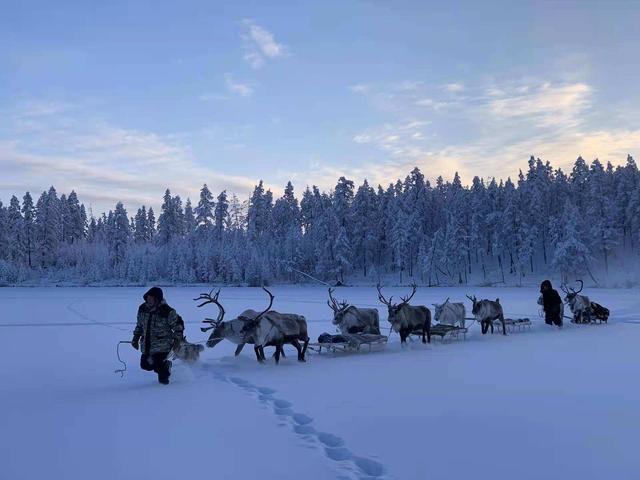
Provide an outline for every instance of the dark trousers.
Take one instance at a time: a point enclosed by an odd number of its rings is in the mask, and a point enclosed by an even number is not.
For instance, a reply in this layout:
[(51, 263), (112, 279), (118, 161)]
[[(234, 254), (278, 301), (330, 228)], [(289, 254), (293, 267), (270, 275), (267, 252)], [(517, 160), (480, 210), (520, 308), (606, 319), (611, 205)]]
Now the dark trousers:
[(158, 376), (158, 381), (161, 383), (167, 383), (170, 375), (170, 362), (166, 360), (170, 352), (162, 352), (149, 355), (142, 354), (140, 362), (140, 365), (143, 370), (156, 372)]
[(561, 310), (559, 306), (554, 308), (550, 308), (545, 311), (545, 323), (550, 325), (563, 326), (563, 320), (561, 314)]

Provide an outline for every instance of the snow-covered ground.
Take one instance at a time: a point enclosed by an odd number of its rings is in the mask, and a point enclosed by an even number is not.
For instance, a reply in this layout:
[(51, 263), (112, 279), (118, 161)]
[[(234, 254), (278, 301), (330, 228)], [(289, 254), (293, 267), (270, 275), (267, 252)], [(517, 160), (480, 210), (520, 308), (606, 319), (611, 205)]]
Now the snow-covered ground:
[[(5, 355), (0, 374), (0, 410), (2, 414), (0, 479), (147, 479), (204, 478), (229, 479), (269, 478), (310, 480), (335, 478), (456, 479), (635, 479), (639, 476), (640, 394), (640, 301), (637, 290), (590, 290), (590, 297), (612, 309), (609, 326), (566, 326), (562, 331), (547, 326), (539, 319), (535, 288), (420, 289), (412, 302), (428, 304), (447, 298), (465, 302), (464, 293), (502, 300), (507, 316), (534, 318), (532, 331), (508, 335), (482, 336), (475, 324), (465, 342), (422, 344), (416, 341), (403, 350), (395, 334), (382, 352), (344, 356), (319, 356), (309, 352), (307, 364), (298, 364), (291, 346), (281, 365), (257, 365), (251, 347), (234, 359), (234, 346), (225, 342), (205, 351), (200, 362), (192, 367), (175, 362), (171, 386), (157, 385), (155, 375), (138, 369), (138, 354), (127, 345), (121, 350), (130, 367), (124, 378), (112, 372), (120, 366), (115, 357), (116, 341), (129, 339), (144, 288), (0, 288), (0, 335)], [(310, 287), (274, 287), (276, 310), (305, 314), (313, 340), (324, 331), (333, 332), (325, 289)], [(203, 316), (216, 316), (215, 308), (197, 309), (193, 300), (201, 288), (165, 288), (165, 296), (186, 320), (190, 340), (205, 340), (198, 325)], [(247, 307), (259, 308), (265, 304), (264, 291), (250, 288), (224, 288), (221, 295), (229, 319)], [(342, 288), (336, 295), (359, 305), (379, 306), (374, 288)], [(388, 294), (405, 294), (407, 289), (388, 289)], [(387, 313), (380, 309), (385, 331)]]

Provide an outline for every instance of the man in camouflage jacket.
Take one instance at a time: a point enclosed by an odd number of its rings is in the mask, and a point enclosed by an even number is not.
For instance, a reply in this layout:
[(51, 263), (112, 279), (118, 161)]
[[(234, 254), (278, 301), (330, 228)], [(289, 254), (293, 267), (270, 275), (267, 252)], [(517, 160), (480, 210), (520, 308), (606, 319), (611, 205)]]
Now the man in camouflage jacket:
[(167, 358), (172, 349), (177, 348), (183, 338), (184, 324), (174, 309), (169, 306), (164, 299), (162, 290), (158, 287), (153, 287), (143, 295), (145, 302), (138, 307), (137, 321), (131, 345), (137, 350), (141, 348), (141, 368), (148, 371), (153, 371), (157, 373), (159, 383), (167, 385), (169, 381), (171, 363)]

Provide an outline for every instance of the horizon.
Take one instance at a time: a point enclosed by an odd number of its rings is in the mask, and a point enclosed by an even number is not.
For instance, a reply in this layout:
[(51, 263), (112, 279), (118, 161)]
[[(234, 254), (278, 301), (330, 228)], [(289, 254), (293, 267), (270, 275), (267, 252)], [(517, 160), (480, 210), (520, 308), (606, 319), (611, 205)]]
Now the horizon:
[(450, 180), (457, 171), (468, 183), (474, 176), (513, 180), (531, 155), (566, 171), (578, 156), (620, 166), (640, 148), (638, 64), (632, 61), (640, 43), (632, 28), (640, 7), (627, 2), (524, 2), (505, 10), (499, 1), (481, 6), (463, 1), (447, 6), (406, 1), (393, 4), (350, 2), (268, 6), (243, 2), (225, 6), (195, 0), (179, 6), (119, 2), (89, 7), (77, 2), (47, 3), (38, 1), (9, 7), (0, 21), (0, 78), (7, 85), (0, 93), (0, 199), (30, 191), (35, 196), (53, 184), (60, 193), (75, 190), (94, 211), (106, 212), (121, 200), (129, 212), (142, 205), (158, 206), (165, 189), (194, 202), (203, 183), (216, 193), (224, 190), (245, 200), (260, 178), (277, 195), (290, 180), (300, 193), (307, 184), (329, 191), (340, 176), (384, 186), (418, 167), (431, 182), (439, 175)]
[[(213, 191), (206, 182), (197, 189), (195, 197), (185, 197), (173, 191), (171, 187), (167, 187), (162, 191), (162, 195), (152, 203), (136, 205), (129, 205), (120, 200), (116, 200), (114, 204), (105, 210), (96, 213), (91, 203), (85, 205), (83, 193), (75, 190), (63, 191), (52, 185), (37, 192), (30, 191), (14, 193), (10, 195), (6, 202), (0, 196), (0, 205), (8, 205), (11, 196), (16, 196), (21, 204), (26, 193), (30, 194), (35, 203), (39, 196), (54, 188), (59, 198), (63, 194), (68, 196), (71, 192), (75, 192), (80, 203), (86, 208), (87, 220), (92, 218), (97, 219), (113, 211), (118, 203), (122, 203), (128, 215), (133, 218), (137, 210), (143, 207), (152, 208), (154, 212), (161, 213), (162, 197), (168, 190), (173, 197), (180, 197), (183, 203), (190, 201), (193, 207), (198, 205), (200, 189), (206, 184), (214, 198), (222, 191)], [(425, 179), (432, 187), (440, 176), (446, 184), (451, 184), (455, 175), (459, 175), (462, 186), (467, 189), (471, 187), (473, 179), (477, 177), (486, 186), (494, 181), (500, 186), (510, 181), (518, 188), (518, 181), (510, 176), (506, 178), (486, 177), (474, 175), (470, 181), (461, 176), (458, 172), (454, 172), (450, 179), (440, 175), (431, 178), (424, 174)], [(385, 185), (370, 183), (366, 177), (359, 181), (345, 178), (354, 182), (354, 192), (366, 182), (377, 191), (381, 187), (384, 191), (399, 181), (404, 181), (417, 166), (415, 166), (404, 176), (389, 180)], [(295, 182), (289, 181), (294, 189), (294, 195), (299, 202), (302, 198), (302, 193), (308, 189), (318, 187), (322, 193), (332, 194), (339, 178), (335, 178), (335, 184), (326, 189), (313, 185), (308, 184), (301, 188), (296, 187)], [(260, 179), (255, 182), (254, 189), (262, 182), (266, 191), (274, 194), (274, 200), (282, 197), (286, 185), (273, 189)], [(561, 167), (556, 167), (548, 161), (532, 156), (528, 161), (534, 159), (550, 167), (554, 176), (561, 172), (570, 178), (572, 174)], [(241, 206), (248, 204), (253, 189), (245, 195), (239, 195), (235, 192), (226, 190), (228, 200), (235, 196)], [(619, 167), (626, 165), (630, 159), (635, 162), (633, 155), (628, 155), (625, 162), (617, 165)], [(590, 161), (582, 158), (589, 169), (597, 159)], [(526, 176), (527, 169), (519, 168), (518, 177), (521, 173)], [(612, 162), (600, 163), (606, 170), (608, 163), (616, 167)], [(583, 157), (579, 156), (570, 167)]]

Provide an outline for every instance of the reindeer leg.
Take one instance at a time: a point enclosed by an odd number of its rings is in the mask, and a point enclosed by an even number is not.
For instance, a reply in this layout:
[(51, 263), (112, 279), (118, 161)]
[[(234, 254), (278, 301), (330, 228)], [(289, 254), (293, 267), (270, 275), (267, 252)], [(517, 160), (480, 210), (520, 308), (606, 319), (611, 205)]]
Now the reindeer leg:
[(261, 363), (263, 363), (263, 361), (260, 354), (260, 350), (259, 346), (255, 345), (254, 347), (254, 351), (258, 362)]
[(506, 330), (506, 323), (503, 315), (501, 315), (500, 318), (501, 324), (502, 322), (503, 335), (507, 335)]
[[(285, 352), (283, 347), (282, 349), (281, 347), (280, 353), (282, 357), (282, 358), (286, 358)], [(273, 357), (275, 357), (276, 352), (274, 352)], [(276, 350), (277, 352), (277, 349)]]
[(282, 344), (276, 344), (275, 361), (277, 366), (279, 364), (281, 351), (283, 350), (283, 348)]
[(238, 356), (241, 352), (243, 349), (245, 344), (243, 343), (242, 343), (238, 345), (235, 351), (234, 356)]
[(302, 350), (302, 360), (305, 361), (306, 361), (305, 357), (309, 342), (309, 337), (307, 337), (304, 341), (303, 347)]
[(304, 359), (302, 355), (302, 347), (301, 347), (299, 342), (295, 339), (290, 342), (296, 349), (298, 354), (298, 361), (303, 363)]

